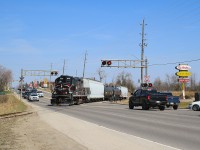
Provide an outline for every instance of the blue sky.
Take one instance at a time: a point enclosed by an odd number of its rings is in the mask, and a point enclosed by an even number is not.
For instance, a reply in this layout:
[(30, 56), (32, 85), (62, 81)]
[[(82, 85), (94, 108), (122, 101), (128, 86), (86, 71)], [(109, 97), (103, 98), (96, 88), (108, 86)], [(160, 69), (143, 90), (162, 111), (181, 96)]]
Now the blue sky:
[[(152, 65), (148, 70), (151, 81), (158, 77), (165, 79), (166, 74), (172, 75), (176, 73), (175, 67), (180, 62), (191, 61), (187, 63), (192, 67), (191, 71), (199, 81), (200, 74), (199, 67), (200, 61), (192, 61), (200, 58), (200, 47), (199, 43), (200, 35), (200, 0), (106, 0), (36, 0), (32, 1), (24, 0), (0, 0), (0, 65), (1, 65), (13, 71), (13, 75), (15, 80), (19, 79), (21, 69), (30, 70), (49, 70), (51, 65), (62, 74), (62, 70), (64, 59), (66, 62), (65, 73), (73, 76), (77, 75), (82, 77), (83, 71), (84, 56), (87, 49), (87, 59), (85, 76), (98, 78), (97, 71), (100, 67), (101, 63), (100, 59), (130, 59), (135, 60), (141, 57), (141, 49), (139, 45), (141, 42), (141, 23), (144, 18), (147, 25), (144, 30), (146, 34), (145, 38), (148, 45), (144, 50), (145, 56), (148, 59), (149, 65), (156, 64), (167, 64), (169, 65)], [(116, 77), (118, 73), (124, 71), (132, 74), (135, 84), (140, 78), (140, 69), (130, 69), (102, 68), (106, 73), (107, 77), (105, 81), (109, 82)], [(32, 80), (34, 77), (26, 77), (25, 81)], [(40, 76), (33, 79), (40, 80)], [(168, 63), (173, 63), (178, 62), (170, 65)]]

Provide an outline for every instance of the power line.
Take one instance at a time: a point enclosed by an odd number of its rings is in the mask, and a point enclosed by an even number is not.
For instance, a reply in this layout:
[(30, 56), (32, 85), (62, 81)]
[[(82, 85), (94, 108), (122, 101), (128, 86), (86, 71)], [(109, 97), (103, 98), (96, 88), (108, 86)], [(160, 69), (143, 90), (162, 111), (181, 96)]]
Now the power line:
[(163, 64), (154, 64), (148, 65), (149, 67), (153, 66), (157, 66), (168, 65), (178, 64), (183, 63), (187, 63), (196, 61), (200, 61), (200, 57), (199, 59), (192, 60), (188, 60), (180, 62), (171, 62)]

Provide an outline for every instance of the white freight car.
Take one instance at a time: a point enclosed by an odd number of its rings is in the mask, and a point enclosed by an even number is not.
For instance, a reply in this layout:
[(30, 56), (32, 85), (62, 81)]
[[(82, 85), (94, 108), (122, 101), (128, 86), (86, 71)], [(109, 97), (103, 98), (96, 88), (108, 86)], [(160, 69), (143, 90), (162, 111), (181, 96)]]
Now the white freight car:
[(104, 87), (103, 83), (100, 82), (95, 80), (89, 79), (84, 78), (83, 81), (83, 86), (87, 92), (86, 91), (87, 95), (87, 101), (89, 102), (100, 101), (104, 100)]
[(128, 96), (128, 88), (127, 87), (119, 86), (117, 88), (122, 91), (121, 92), (120, 98), (122, 99), (126, 99)]

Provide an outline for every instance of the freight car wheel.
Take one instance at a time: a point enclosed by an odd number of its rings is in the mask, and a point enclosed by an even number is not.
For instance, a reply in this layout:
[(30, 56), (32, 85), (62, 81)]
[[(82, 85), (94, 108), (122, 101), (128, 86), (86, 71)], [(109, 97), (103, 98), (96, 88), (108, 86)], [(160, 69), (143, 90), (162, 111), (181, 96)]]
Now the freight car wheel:
[(55, 100), (53, 99), (51, 99), (51, 105), (55, 105)]

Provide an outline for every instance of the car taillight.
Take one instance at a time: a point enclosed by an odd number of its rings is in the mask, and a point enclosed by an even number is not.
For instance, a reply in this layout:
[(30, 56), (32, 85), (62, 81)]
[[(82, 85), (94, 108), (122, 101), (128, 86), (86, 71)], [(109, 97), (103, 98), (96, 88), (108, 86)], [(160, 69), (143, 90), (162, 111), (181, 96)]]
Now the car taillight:
[(147, 100), (151, 100), (149, 99), (151, 98), (149, 94), (147, 97)]

